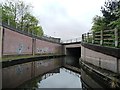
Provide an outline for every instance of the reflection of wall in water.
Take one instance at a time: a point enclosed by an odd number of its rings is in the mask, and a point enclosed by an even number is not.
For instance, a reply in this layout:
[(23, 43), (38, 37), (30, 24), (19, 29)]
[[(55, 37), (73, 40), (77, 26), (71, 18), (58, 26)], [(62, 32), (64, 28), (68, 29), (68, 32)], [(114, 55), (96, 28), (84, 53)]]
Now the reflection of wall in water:
[(72, 56), (66, 56), (65, 59), (65, 63), (69, 65), (75, 66), (77, 63), (76, 61), (78, 60), (74, 57)]
[(67, 56), (65, 58), (65, 63), (70, 65), (79, 67), (79, 59), (81, 55), (80, 56), (81, 52), (81, 48), (79, 47), (75, 48), (66, 48), (66, 54)]
[[(85, 87), (87, 88), (88, 87), (91, 88), (103, 88), (95, 81), (82, 69), (81, 70), (81, 74), (82, 86)], [(88, 86), (86, 87), (86, 84)]]
[(54, 75), (55, 74), (60, 73), (60, 68), (58, 68), (53, 70), (52, 70), (48, 72), (42, 76), (42, 80)]
[(48, 72), (57, 68), (58, 68), (62, 66), (62, 60), (64, 59), (59, 58), (55, 58), (53, 59), (49, 59), (37, 61), (29, 62), (20, 64), (7, 67), (3, 68), (2, 69), (2, 77), (3, 75), (2, 80), (2, 87), (5, 88), (14, 88), (18, 86), (26, 81), (27, 81), (33, 78)]

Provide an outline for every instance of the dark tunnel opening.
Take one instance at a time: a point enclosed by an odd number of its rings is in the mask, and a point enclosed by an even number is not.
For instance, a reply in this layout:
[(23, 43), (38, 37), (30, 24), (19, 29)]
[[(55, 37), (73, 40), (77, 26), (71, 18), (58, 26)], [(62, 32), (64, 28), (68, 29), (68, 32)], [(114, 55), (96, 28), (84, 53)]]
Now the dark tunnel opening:
[(66, 60), (66, 64), (77, 67), (79, 67), (79, 59), (81, 56), (81, 47), (75, 47), (73, 48), (66, 48), (66, 55), (67, 53)]

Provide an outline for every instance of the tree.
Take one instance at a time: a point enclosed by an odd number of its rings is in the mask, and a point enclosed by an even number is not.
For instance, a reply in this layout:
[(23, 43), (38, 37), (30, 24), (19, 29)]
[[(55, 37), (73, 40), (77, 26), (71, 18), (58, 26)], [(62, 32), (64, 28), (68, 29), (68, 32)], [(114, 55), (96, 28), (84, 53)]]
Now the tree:
[(92, 30), (94, 31), (98, 31), (102, 30), (107, 29), (107, 25), (105, 21), (105, 18), (101, 17), (97, 15), (93, 18), (93, 23)]
[(103, 15), (104, 16), (99, 17), (101, 16), (97, 16), (93, 18), (93, 23), (92, 30), (94, 31), (98, 31), (108, 29), (120, 28), (120, 1), (116, 0), (108, 0), (108, 2), (107, 0), (102, 8), (101, 6), (101, 11)]
[(2, 21), (7, 23), (11, 23), (13, 26), (13, 22), (15, 25), (14, 20), (14, 16), (12, 12), (12, 6), (10, 1), (8, 5), (8, 3), (6, 3), (3, 5), (1, 5), (2, 11)]
[[(38, 22), (40, 22), (36, 19), (38, 18), (36, 18), (29, 13), (28, 13), (24, 15), (23, 19), (23, 23), (26, 31), (36, 35), (41, 36), (43, 35), (43, 31), (42, 27), (38, 25)], [(33, 32), (33, 30), (34, 30), (34, 31)]]
[(24, 24), (23, 26), (24, 22), (23, 24), (24, 17), (28, 12), (29, 14), (29, 10), (30, 6), (25, 4), (23, 1), (19, 1), (17, 4), (17, 9), (19, 20), (18, 18), (20, 25), (20, 29), (23, 30)]
[(39, 22), (36, 17), (31, 14), (29, 10), (30, 10), (30, 5), (27, 5), (22, 1), (9, 0), (9, 1), (7, 0), (5, 3), (1, 4), (0, 5), (1, 9), (2, 7), (2, 22), (6, 23), (10, 23), (11, 26), (16, 27), (20, 29), (33, 34), (40, 35), (40, 36), (43, 35), (43, 31), (42, 27), (38, 25), (38, 21)]
[(13, 26), (16, 26), (16, 23), (18, 19), (16, 18), (20, 18), (18, 16), (18, 11), (17, 13), (18, 9), (17, 11), (17, 6), (19, 3), (17, 0), (15, 3), (15, 0), (6, 0), (5, 3), (1, 4), (2, 12), (2, 18), (3, 22), (8, 23), (9, 23)]
[(103, 12), (103, 17), (104, 17), (106, 22), (108, 25), (109, 29), (112, 29), (116, 27), (118, 23), (119, 20), (118, 20), (120, 17), (120, 1), (116, 0), (109, 0), (106, 2), (105, 3), (104, 7), (101, 8), (102, 14)]
[(117, 15), (116, 17), (116, 12), (118, 9), (118, 5), (119, 5), (117, 0), (107, 0), (109, 1), (105, 2), (104, 6), (102, 7), (101, 8), (102, 13), (108, 24), (109, 23), (112, 21), (116, 20), (118, 17)]
[(37, 26), (35, 30), (35, 34), (38, 36), (43, 36), (44, 33), (42, 27), (41, 26)]

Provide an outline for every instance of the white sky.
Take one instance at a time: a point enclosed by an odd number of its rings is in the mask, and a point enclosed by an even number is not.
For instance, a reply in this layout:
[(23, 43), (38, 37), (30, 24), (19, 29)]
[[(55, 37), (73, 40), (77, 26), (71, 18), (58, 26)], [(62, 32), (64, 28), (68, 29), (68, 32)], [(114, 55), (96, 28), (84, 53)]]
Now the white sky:
[(92, 21), (93, 17), (96, 15), (101, 15), (100, 9), (104, 4), (105, 0), (23, 0), (28, 3), (29, 3), (33, 6), (32, 13), (40, 20), (40, 24), (43, 28), (45, 34), (56, 37), (59, 37), (64, 40), (74, 38), (81, 37), (81, 34), (87, 32), (91, 29)]

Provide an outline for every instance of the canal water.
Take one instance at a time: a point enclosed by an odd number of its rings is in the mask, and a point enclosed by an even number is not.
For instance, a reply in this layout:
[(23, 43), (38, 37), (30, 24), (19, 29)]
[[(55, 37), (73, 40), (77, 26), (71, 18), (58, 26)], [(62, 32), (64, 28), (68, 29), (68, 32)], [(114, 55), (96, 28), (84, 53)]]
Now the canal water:
[(32, 80), (28, 82), (23, 84), (24, 85), (19, 86), (20, 89), (25, 88), (27, 89), (32, 88), (36, 90), (39, 88), (82, 88), (80, 77), (80, 74), (76, 73), (65, 68), (61, 68), (57, 69), (48, 73), (47, 73)]

